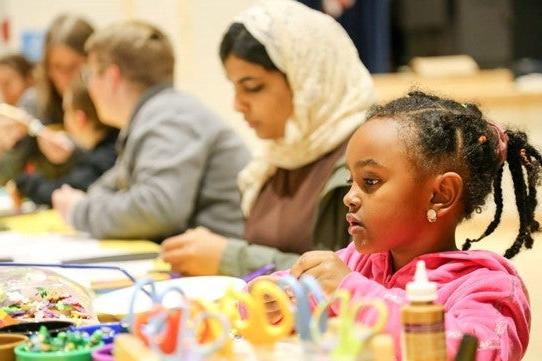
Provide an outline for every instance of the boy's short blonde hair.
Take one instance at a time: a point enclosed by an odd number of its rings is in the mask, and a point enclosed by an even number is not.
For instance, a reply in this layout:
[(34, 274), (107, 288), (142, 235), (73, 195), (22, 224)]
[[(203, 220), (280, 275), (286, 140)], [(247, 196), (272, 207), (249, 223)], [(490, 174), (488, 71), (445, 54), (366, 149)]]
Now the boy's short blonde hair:
[(98, 31), (89, 38), (85, 46), (88, 53), (92, 53), (97, 61), (99, 69), (103, 70), (109, 65), (114, 64), (118, 66), (122, 75), (129, 81), (147, 88), (165, 82), (173, 83), (175, 57), (172, 46), (168, 38), (160, 29), (146, 22), (130, 20), (114, 24)]
[(65, 93), (64, 100), (65, 110), (69, 109), (74, 110), (81, 110), (92, 124), (95, 130), (109, 130), (111, 128), (100, 121), (96, 108), (89, 94), (88, 89), (80, 77), (76, 77), (70, 84)]

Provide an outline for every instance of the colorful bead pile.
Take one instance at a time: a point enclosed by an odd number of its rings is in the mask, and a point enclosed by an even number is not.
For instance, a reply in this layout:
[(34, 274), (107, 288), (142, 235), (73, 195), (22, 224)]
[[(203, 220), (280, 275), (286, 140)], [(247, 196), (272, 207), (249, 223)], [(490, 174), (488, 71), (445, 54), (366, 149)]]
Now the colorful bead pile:
[(24, 351), (33, 352), (59, 352), (78, 351), (93, 348), (101, 344), (103, 335), (101, 330), (96, 331), (90, 335), (85, 332), (73, 331), (59, 332), (56, 337), (51, 336), (47, 329), (43, 325), (39, 331), (39, 332), (31, 336), (24, 347)]
[(90, 316), (85, 308), (72, 296), (53, 291), (49, 291), (44, 288), (38, 287), (33, 297), (26, 297), (20, 293), (12, 292), (5, 294), (4, 298), (0, 305), (4, 305), (0, 309), (12, 318), (19, 319), (89, 319)]

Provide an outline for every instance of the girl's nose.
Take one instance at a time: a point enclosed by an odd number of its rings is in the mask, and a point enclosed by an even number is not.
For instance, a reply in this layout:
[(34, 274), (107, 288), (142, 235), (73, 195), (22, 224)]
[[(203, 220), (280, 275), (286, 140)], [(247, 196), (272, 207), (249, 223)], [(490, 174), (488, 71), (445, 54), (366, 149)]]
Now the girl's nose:
[(359, 208), (361, 204), (361, 200), (354, 190), (354, 189), (353, 185), (345, 196), (344, 195), (343, 201), (344, 205), (348, 208), (350, 212), (355, 211)]

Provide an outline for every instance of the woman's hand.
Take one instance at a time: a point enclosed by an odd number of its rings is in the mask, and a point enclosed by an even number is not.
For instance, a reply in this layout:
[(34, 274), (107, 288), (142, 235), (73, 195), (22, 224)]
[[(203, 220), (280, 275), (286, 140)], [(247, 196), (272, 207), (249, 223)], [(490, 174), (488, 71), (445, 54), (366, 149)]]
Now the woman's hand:
[(27, 135), (27, 129), (25, 125), (19, 122), (4, 117), (0, 117), (0, 154), (10, 150), (14, 147), (17, 142)]
[(171, 264), (173, 270), (188, 275), (214, 275), (218, 274), (219, 267), (221, 258), (228, 240), (224, 237), (216, 234), (203, 227), (197, 227), (197, 228), (189, 230), (182, 234), (167, 239), (162, 243), (161, 256), (163, 260)]
[(44, 128), (39, 134), (37, 138), (39, 149), (52, 164), (64, 164), (71, 156), (75, 148), (74, 144), (65, 132), (59, 131), (54, 131)]
[(292, 267), (290, 270), (290, 274), (295, 277), (298, 278), (305, 274), (313, 276), (319, 283), (326, 294), (332, 294), (338, 287), (346, 275), (352, 272), (344, 262), (332, 251), (311, 251), (303, 254)]

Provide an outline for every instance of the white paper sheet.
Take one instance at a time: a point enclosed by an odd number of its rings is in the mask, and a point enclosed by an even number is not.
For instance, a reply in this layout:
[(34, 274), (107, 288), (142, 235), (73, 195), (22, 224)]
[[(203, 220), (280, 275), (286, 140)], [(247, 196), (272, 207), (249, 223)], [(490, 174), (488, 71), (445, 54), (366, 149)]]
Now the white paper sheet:
[[(110, 256), (131, 252), (109, 247), (101, 247), (99, 241), (95, 239), (54, 234), (34, 235), (20, 234), (16, 232), (0, 232), (0, 258), (9, 258), (16, 262), (35, 263), (59, 263), (71, 259)], [(90, 286), (91, 281), (102, 281), (122, 279), (126, 277), (121, 272), (114, 270), (52, 268), (57, 272), (87, 287)], [(99, 263), (100, 267), (108, 265), (122, 267), (134, 277), (139, 277), (148, 273), (154, 266), (153, 260), (130, 261), (109, 263)]]

